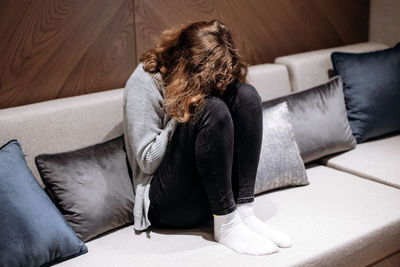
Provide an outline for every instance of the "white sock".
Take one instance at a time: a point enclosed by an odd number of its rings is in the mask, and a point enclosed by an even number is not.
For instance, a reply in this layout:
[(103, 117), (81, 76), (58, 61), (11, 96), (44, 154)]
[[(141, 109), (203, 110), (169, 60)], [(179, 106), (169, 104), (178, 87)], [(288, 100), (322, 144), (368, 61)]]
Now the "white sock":
[(226, 246), (239, 253), (245, 254), (256, 255), (264, 255), (273, 253), (278, 252), (278, 247), (272, 242), (255, 233), (245, 226), (241, 220), (237, 211), (235, 210), (229, 214), (223, 215), (214, 215), (214, 240)]
[(237, 210), (241, 219), (246, 226), (253, 231), (267, 238), (272, 241), (280, 247), (284, 248), (291, 247), (292, 243), (290, 238), (287, 234), (272, 228), (263, 222), (255, 216), (253, 206), (253, 202), (248, 203), (237, 204)]

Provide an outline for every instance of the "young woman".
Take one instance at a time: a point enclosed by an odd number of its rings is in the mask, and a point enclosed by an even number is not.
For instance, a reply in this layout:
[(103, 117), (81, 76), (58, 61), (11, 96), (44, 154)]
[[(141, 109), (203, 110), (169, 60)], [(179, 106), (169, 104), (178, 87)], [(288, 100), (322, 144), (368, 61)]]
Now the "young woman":
[(195, 227), (213, 218), (214, 222), (214, 239), (239, 253), (255, 255), (262, 255), (278, 252), (278, 247), (291, 247), (291, 241), (287, 235), (266, 225), (254, 215), (253, 209), (255, 181), (262, 139), (262, 120), (261, 99), (254, 87), (245, 83), (247, 68), (240, 57), (227, 27), (217, 20), (193, 23), (181, 27), (169, 29), (162, 33), (156, 47), (145, 52), (140, 59), (140, 63), (127, 82), (124, 92), (124, 135), (127, 153), (132, 170), (135, 194), (134, 215), (134, 229), (143, 231), (152, 224), (160, 226), (178, 228), (188, 228)]

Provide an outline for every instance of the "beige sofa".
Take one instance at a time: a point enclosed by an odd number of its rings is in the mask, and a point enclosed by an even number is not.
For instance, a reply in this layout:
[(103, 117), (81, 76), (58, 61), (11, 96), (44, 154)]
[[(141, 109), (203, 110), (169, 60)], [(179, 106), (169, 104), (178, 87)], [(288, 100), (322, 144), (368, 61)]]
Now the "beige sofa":
[[(162, 230), (151, 227), (147, 231), (135, 233), (132, 225), (108, 233), (86, 243), (89, 250), (87, 254), (62, 262), (60, 266), (336, 266), (400, 266), (400, 137), (398, 133), (360, 144), (354, 150), (326, 157), (306, 166), (310, 185), (279, 190), (257, 196), (255, 202), (256, 214), (264, 221), (289, 234), (293, 241), (293, 246), (268, 256), (250, 256), (237, 254), (228, 248), (213, 241), (213, 229), (211, 223), (190, 230)], [(122, 134), (122, 89), (107, 91), (0, 110), (0, 143), (4, 144), (11, 139), (17, 139), (21, 144), (29, 166), (37, 178), (41, 182), (33, 160), (37, 154), (68, 151), (109, 140)], [(358, 52), (384, 49), (384, 45), (372, 43), (364, 43), (310, 52), (277, 58), (274, 64), (266, 64), (250, 67), (248, 79), (258, 90), (264, 101), (326, 82), (329, 78), (328, 74), (332, 67), (329, 56), (332, 51), (349, 51)]]

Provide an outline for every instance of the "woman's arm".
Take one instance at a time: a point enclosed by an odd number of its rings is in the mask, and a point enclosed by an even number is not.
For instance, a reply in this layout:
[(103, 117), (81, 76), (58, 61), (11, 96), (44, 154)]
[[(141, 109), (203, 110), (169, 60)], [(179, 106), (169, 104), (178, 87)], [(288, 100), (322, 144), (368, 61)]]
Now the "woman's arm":
[[(137, 70), (127, 82), (124, 93), (124, 111), (127, 129), (127, 134), (131, 144), (133, 153), (139, 166), (144, 173), (153, 174), (158, 168), (165, 153), (168, 142), (173, 133), (177, 123), (176, 119), (170, 119), (165, 113), (162, 108), (162, 103), (163, 99), (161, 94), (158, 90), (154, 81), (149, 74), (145, 73), (139, 65)], [(169, 119), (167, 123), (164, 122), (166, 116)]]

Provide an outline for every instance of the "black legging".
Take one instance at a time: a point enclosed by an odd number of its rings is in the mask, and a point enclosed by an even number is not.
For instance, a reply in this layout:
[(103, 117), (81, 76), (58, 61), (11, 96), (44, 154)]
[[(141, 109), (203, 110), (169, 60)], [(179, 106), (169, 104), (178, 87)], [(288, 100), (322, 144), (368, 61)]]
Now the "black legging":
[(149, 195), (150, 200), (149, 219), (152, 224), (176, 228), (189, 228), (196, 227), (212, 218), (212, 214), (221, 215), (229, 213), (236, 209), (236, 203), (246, 203), (254, 201), (254, 193), (255, 179), (258, 165), (262, 139), (262, 118), (261, 99), (255, 88), (248, 84), (238, 82), (230, 84), (222, 96), (209, 95), (207, 103), (197, 117), (191, 118), (188, 123), (179, 123), (171, 139), (168, 144), (166, 153), (157, 171), (154, 175), (151, 183)]

